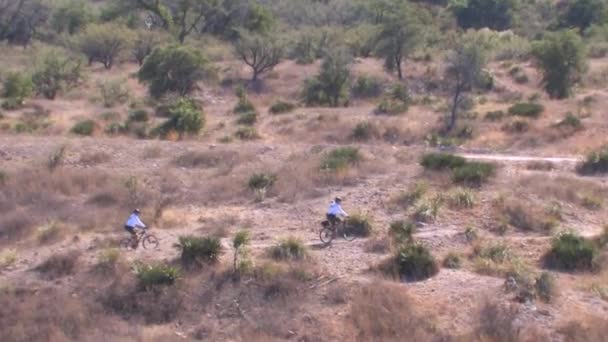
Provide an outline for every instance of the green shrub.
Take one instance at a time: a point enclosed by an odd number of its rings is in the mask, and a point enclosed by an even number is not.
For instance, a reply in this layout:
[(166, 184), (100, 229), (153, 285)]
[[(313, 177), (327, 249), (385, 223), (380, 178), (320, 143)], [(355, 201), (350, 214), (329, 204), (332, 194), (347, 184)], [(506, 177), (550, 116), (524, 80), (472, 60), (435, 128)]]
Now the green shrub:
[(239, 115), (239, 118), (237, 119), (237, 123), (243, 125), (254, 125), (257, 121), (257, 113), (255, 112), (247, 112)]
[(251, 113), (255, 113), (256, 111), (255, 107), (248, 97), (245, 89), (241, 86), (238, 86), (235, 91), (238, 98), (238, 102), (232, 111), (236, 114)]
[(76, 33), (83, 28), (93, 19), (93, 15), (90, 10), (90, 8), (86, 2), (81, 0), (73, 0), (67, 1), (60, 2), (54, 10), (50, 19), (51, 26), (56, 32), (60, 34), (65, 32), (71, 35)]
[(133, 271), (138, 281), (138, 286), (143, 289), (149, 290), (159, 286), (171, 286), (179, 279), (181, 271), (176, 267), (162, 264), (135, 264)]
[(522, 68), (518, 66), (511, 68), (509, 72), (509, 73), (517, 83), (522, 84), (527, 83), (529, 80), (528, 76), (527, 76)]
[(407, 111), (411, 102), (411, 99), (408, 88), (403, 85), (397, 83), (390, 91), (380, 102), (376, 110), (376, 114), (398, 115)]
[(521, 120), (515, 120), (515, 121), (508, 123), (507, 123), (501, 128), (505, 131), (515, 133), (522, 133), (528, 130), (530, 126), (530, 125), (527, 121)]
[(583, 162), (579, 165), (578, 169), (580, 173), (587, 174), (608, 173), (608, 145), (601, 148), (600, 150), (590, 153)]
[(72, 127), (71, 131), (72, 133), (85, 136), (89, 136), (92, 135), (95, 130), (96, 126), (96, 123), (92, 120), (86, 120), (78, 122)]
[(371, 123), (367, 122), (361, 122), (356, 125), (354, 129), (353, 128), (352, 138), (359, 141), (366, 141), (372, 138), (376, 132), (375, 128)]
[(512, 0), (472, 0), (464, 2), (454, 2), (450, 7), (456, 18), (458, 24), (461, 28), (466, 29), (472, 28), (476, 29), (487, 28), (497, 31), (503, 31), (511, 28), (517, 3)]
[(500, 110), (496, 110), (498, 111), (490, 111), (486, 113), (485, 118), (486, 120), (493, 121), (497, 121), (503, 119), (505, 116), (506, 115), (504, 111)]
[(361, 161), (362, 157), (360, 153), (358, 148), (352, 147), (341, 147), (333, 150), (325, 155), (321, 163), (321, 169), (324, 170), (335, 171), (345, 169), (356, 164)]
[(456, 253), (452, 252), (450, 252), (444, 257), (442, 265), (446, 268), (453, 269), (457, 269), (461, 268), (462, 264), (462, 259), (460, 255)]
[(411, 281), (417, 281), (427, 279), (435, 275), (439, 271), (435, 259), (427, 248), (420, 244), (411, 244), (409, 245), (403, 246), (398, 250), (394, 261), (396, 264), (398, 275), (402, 280)]
[(88, 59), (90, 65), (94, 62), (102, 63), (106, 69), (111, 69), (119, 56), (129, 45), (134, 38), (133, 32), (124, 26), (113, 22), (108, 23), (96, 24), (88, 24), (85, 29), (75, 37), (75, 44), (78, 48)]
[(307, 251), (306, 247), (301, 240), (293, 237), (290, 237), (278, 243), (276, 246), (274, 246), (269, 249), (269, 253), (270, 257), (276, 260), (299, 260), (304, 259), (307, 255)]
[(452, 175), (452, 179), (454, 183), (462, 184), (468, 186), (479, 186), (486, 182), (495, 172), (495, 166), (492, 164), (480, 162), (469, 162), (464, 165), (454, 169)]
[(157, 130), (163, 137), (172, 131), (178, 132), (180, 138), (182, 138), (186, 135), (195, 135), (199, 133), (204, 126), (205, 122), (205, 115), (200, 107), (193, 99), (181, 97), (172, 103), (168, 110), (170, 117), (167, 121), (157, 128)]
[(360, 214), (354, 214), (349, 216), (346, 220), (346, 224), (348, 228), (350, 233), (357, 236), (366, 237), (371, 235), (373, 231), (373, 228), (370, 217)]
[(346, 49), (334, 48), (326, 51), (319, 73), (317, 76), (305, 80), (302, 94), (303, 102), (310, 106), (316, 105), (336, 107), (347, 104), (349, 99), (348, 86), (351, 76), (350, 66), (352, 61), (352, 56)]
[(427, 187), (426, 183), (422, 182), (418, 182), (408, 188), (408, 191), (401, 194), (396, 197), (393, 201), (399, 206), (403, 208), (406, 208), (417, 203), (424, 195), (427, 191)]
[(262, 173), (258, 173), (253, 175), (249, 178), (248, 186), (251, 190), (255, 190), (268, 189), (273, 186), (277, 179), (276, 175), (272, 174)]
[(494, 245), (486, 246), (482, 246), (479, 250), (475, 251), (478, 256), (482, 258), (491, 260), (497, 263), (502, 263), (508, 260), (512, 257), (512, 253), (508, 246), (500, 243)]
[(402, 220), (393, 221), (390, 225), (389, 230), (389, 235), (397, 246), (405, 243), (409, 243), (413, 242), (413, 235), (416, 229), (415, 225), (410, 222)]
[(242, 140), (251, 140), (258, 139), (261, 137), (260, 136), (255, 128), (256, 127), (240, 127), (235, 133), (236, 137)]
[(21, 99), (17, 98), (8, 98), (2, 102), (2, 109), (9, 111), (16, 110), (22, 107), (24, 103), (25, 102)]
[(36, 63), (32, 78), (36, 92), (51, 100), (55, 99), (56, 95), (62, 91), (66, 91), (76, 86), (82, 80), (82, 62), (79, 58), (73, 57), (63, 50), (52, 49), (42, 54), (40, 59)]
[(531, 118), (535, 118), (539, 117), (544, 110), (544, 106), (542, 104), (534, 103), (517, 103), (509, 108), (508, 110), (511, 115)]
[(122, 79), (113, 79), (111, 80), (106, 80), (98, 82), (97, 86), (99, 90), (104, 107), (110, 108), (118, 104), (122, 104), (126, 102), (129, 98), (129, 90), (126, 85), (126, 80)]
[(443, 170), (451, 170), (463, 166), (467, 163), (465, 158), (457, 156), (451, 154), (439, 153), (431, 153), (423, 156), (421, 161), (421, 165), (426, 169), (438, 171)]
[(535, 285), (536, 295), (542, 300), (547, 303), (551, 302), (552, 299), (555, 295), (557, 290), (556, 289), (555, 278), (550, 273), (546, 272), (542, 272), (540, 276), (536, 278)]
[(204, 263), (214, 263), (218, 262), (223, 250), (220, 239), (215, 237), (199, 237), (188, 235), (190, 236), (180, 236), (179, 241), (176, 246), (181, 252), (181, 262), (186, 266), (200, 266)]
[(279, 100), (272, 104), (273, 105), (269, 108), (269, 112), (272, 114), (280, 114), (287, 113), (293, 111), (296, 107), (296, 105), (292, 103), (280, 100)]
[(33, 88), (33, 84), (31, 76), (24, 73), (16, 72), (12, 72), (14, 73), (9, 73), (3, 83), (3, 89), (2, 96), (6, 98), (15, 99), (21, 102), (27, 98), (32, 94)]
[(471, 190), (467, 189), (460, 188), (455, 190), (449, 194), (448, 199), (450, 206), (457, 208), (473, 208), (475, 204), (475, 195)]
[(413, 219), (419, 222), (432, 222), (436, 219), (442, 204), (442, 198), (439, 196), (431, 200), (427, 200), (420, 203), (415, 207), (412, 216)]
[(546, 256), (546, 265), (551, 268), (569, 271), (582, 270), (594, 270), (597, 266), (598, 248), (590, 241), (573, 232), (566, 232), (558, 235), (553, 239), (552, 245), (550, 250)]
[(581, 120), (576, 116), (569, 112), (568, 112), (565, 117), (565, 118), (558, 122), (556, 126), (559, 127), (564, 127), (571, 128), (575, 130), (579, 130), (583, 128), (583, 126)]
[(145, 122), (149, 121), (149, 115), (147, 111), (143, 109), (137, 109), (139, 110), (134, 110), (129, 113), (128, 118), (128, 122)]
[(5, 185), (8, 179), (9, 178), (7, 173), (3, 170), (0, 170), (0, 186), (1, 186)]
[(378, 79), (373, 77), (363, 76), (359, 76), (356, 80), (351, 90), (354, 97), (359, 98), (367, 98), (376, 97), (381, 95), (383, 90), (382, 81)]

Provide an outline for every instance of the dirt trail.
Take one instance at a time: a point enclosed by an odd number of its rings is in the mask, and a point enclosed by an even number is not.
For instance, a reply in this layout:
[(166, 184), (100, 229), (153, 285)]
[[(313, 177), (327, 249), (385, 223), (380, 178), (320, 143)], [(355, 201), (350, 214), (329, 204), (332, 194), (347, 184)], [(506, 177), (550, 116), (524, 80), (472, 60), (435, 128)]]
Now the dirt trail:
[(467, 159), (480, 160), (484, 160), (506, 162), (539, 162), (562, 163), (576, 163), (580, 161), (580, 158), (568, 157), (549, 157), (527, 156), (510, 155), (490, 154), (459, 153), (456, 154)]

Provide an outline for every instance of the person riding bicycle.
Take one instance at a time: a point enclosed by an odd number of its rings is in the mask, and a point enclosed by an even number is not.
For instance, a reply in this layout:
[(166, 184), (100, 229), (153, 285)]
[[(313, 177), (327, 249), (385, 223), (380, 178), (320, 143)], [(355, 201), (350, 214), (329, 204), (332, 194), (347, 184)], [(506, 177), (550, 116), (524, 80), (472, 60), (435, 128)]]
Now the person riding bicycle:
[(348, 215), (343, 209), (341, 205), (342, 201), (341, 197), (336, 197), (335, 199), (330, 205), (326, 215), (327, 219), (330, 223), (333, 227), (334, 226), (342, 222), (342, 218), (340, 217), (348, 217)]
[(139, 209), (135, 209), (128, 218), (125, 224), (125, 230), (127, 230), (131, 235), (135, 246), (137, 242), (137, 236), (135, 230), (137, 228), (139, 228), (146, 229), (147, 227), (141, 220), (139, 216), (141, 212), (140, 211)]

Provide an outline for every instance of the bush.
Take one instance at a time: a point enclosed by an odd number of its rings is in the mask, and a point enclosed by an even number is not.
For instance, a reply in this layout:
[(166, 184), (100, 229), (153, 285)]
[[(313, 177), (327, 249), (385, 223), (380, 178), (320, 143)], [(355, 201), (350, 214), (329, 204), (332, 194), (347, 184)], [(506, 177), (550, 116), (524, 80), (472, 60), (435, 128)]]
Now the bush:
[(255, 128), (256, 127), (241, 127), (235, 132), (235, 136), (240, 139), (243, 140), (251, 140), (258, 139), (261, 137), (260, 136)]
[(458, 208), (473, 208), (475, 204), (475, 195), (471, 190), (459, 188), (455, 190), (449, 195), (448, 200), (451, 207)]
[(257, 190), (268, 189), (273, 186), (277, 179), (276, 175), (264, 173), (259, 173), (252, 175), (249, 179), (248, 183), (248, 187), (252, 190)]
[(449, 252), (445, 257), (443, 261), (443, 267), (453, 269), (457, 269), (461, 268), (462, 264), (461, 256), (460, 255), (453, 252)]
[(604, 147), (597, 151), (591, 153), (587, 156), (585, 160), (578, 168), (579, 172), (586, 174), (608, 173), (608, 146), (604, 146)]
[(305, 81), (303, 92), (303, 100), (308, 105), (327, 105), (333, 107), (337, 107), (348, 103), (348, 84), (350, 80), (350, 65), (352, 61), (352, 57), (349, 52), (344, 49), (335, 49), (327, 52), (325, 56), (318, 75)]
[(462, 166), (458, 167), (453, 170), (452, 177), (453, 182), (461, 184), (468, 186), (480, 186), (488, 180), (495, 172), (495, 166), (492, 164), (480, 162), (469, 162)]
[(356, 125), (354, 129), (353, 128), (352, 138), (359, 141), (366, 141), (370, 139), (377, 133), (375, 128), (371, 123), (367, 122), (361, 122)]
[(237, 87), (235, 92), (237, 96), (238, 100), (236, 105), (233, 110), (234, 114), (256, 113), (255, 107), (248, 97), (246, 91), (242, 86)]
[(178, 244), (175, 247), (181, 250), (181, 262), (186, 266), (201, 266), (202, 263), (214, 263), (218, 262), (223, 250), (221, 243), (219, 238), (213, 237), (180, 236)]
[(398, 115), (407, 111), (411, 102), (411, 98), (409, 94), (409, 90), (404, 86), (400, 84), (396, 84), (390, 91), (387, 95), (383, 97), (376, 110), (376, 114)]
[(436, 219), (442, 204), (442, 197), (436, 197), (436, 198), (419, 203), (414, 209), (412, 216), (413, 219), (419, 222), (432, 222)]
[(574, 130), (579, 130), (583, 128), (581, 120), (576, 116), (569, 112), (570, 113), (567, 113), (565, 118), (560, 121), (556, 124), (557, 127), (570, 128)]
[(550, 273), (546, 272), (542, 272), (540, 276), (536, 279), (535, 284), (535, 288), (537, 296), (542, 300), (547, 303), (551, 302), (552, 299), (555, 295), (557, 290), (556, 289), (555, 278)]
[(464, 2), (454, 2), (451, 8), (455, 15), (459, 26), (465, 29), (474, 28), (476, 29), (487, 28), (498, 31), (508, 30), (512, 24), (516, 2), (513, 0), (471, 0)]
[(83, 28), (93, 19), (93, 15), (90, 13), (88, 5), (85, 1), (79, 0), (72, 0), (70, 1), (65, 1), (57, 6), (51, 16), (51, 26), (56, 32), (60, 34), (65, 32), (71, 35), (76, 33)]
[(410, 243), (414, 241), (413, 235), (416, 229), (415, 225), (413, 223), (402, 220), (394, 221), (390, 224), (389, 231), (389, 235), (397, 246), (406, 243)]
[(241, 114), (237, 120), (237, 123), (243, 125), (254, 125), (257, 121), (257, 113), (255, 112), (247, 112), (242, 114)]
[(424, 195), (427, 191), (427, 185), (422, 182), (418, 182), (409, 187), (407, 192), (405, 192), (397, 196), (393, 201), (402, 208), (406, 208), (417, 203)]
[(32, 76), (32, 80), (37, 93), (42, 95), (49, 99), (53, 100), (59, 92), (66, 91), (76, 86), (80, 81), (82, 77), (82, 61), (78, 58), (72, 57), (66, 52), (59, 50), (50, 50), (42, 54), (42, 57), (37, 62)]
[(158, 98), (169, 92), (175, 92), (181, 96), (185, 96), (195, 89), (198, 82), (206, 78), (212, 78), (214, 73), (207, 60), (200, 54), (199, 50), (183, 46), (170, 45), (162, 48), (156, 48), (145, 60), (138, 73), (138, 77), (141, 82), (149, 83), (149, 92), (153, 97)]
[(269, 253), (270, 257), (276, 260), (301, 260), (307, 256), (307, 251), (305, 246), (298, 238), (289, 237), (278, 244), (270, 248)]
[(439, 153), (431, 153), (423, 156), (421, 161), (421, 165), (426, 169), (438, 171), (445, 170), (451, 170), (463, 166), (467, 163), (465, 158), (457, 156), (451, 154)]
[(558, 235), (553, 239), (552, 245), (550, 250), (546, 256), (546, 265), (551, 268), (569, 271), (582, 270), (594, 270), (597, 266), (598, 248), (591, 242), (573, 232), (566, 232)]
[(48, 169), (52, 171), (54, 170), (62, 164), (64, 160), (67, 148), (64, 144), (51, 153), (48, 158), (47, 165)]
[(52, 280), (74, 274), (76, 270), (78, 263), (80, 255), (77, 251), (73, 251), (62, 254), (54, 254), (35, 268), (39, 272), (48, 279)]
[(122, 79), (115, 79), (109, 80), (102, 81), (97, 84), (102, 100), (104, 106), (108, 108), (114, 107), (117, 104), (122, 104), (126, 102), (129, 98), (129, 90), (126, 86), (126, 80)]
[(149, 121), (149, 115), (147, 111), (143, 109), (138, 109), (140, 110), (134, 110), (129, 113), (127, 121), (130, 122), (145, 122)]
[(157, 31), (143, 30), (139, 30), (137, 34), (133, 43), (133, 47), (131, 53), (132, 55), (140, 66), (143, 65), (145, 58), (151, 54), (154, 49), (161, 45), (164, 38), (158, 34), (161, 33)]
[(22, 102), (28, 97), (32, 94), (33, 88), (33, 84), (31, 76), (24, 73), (16, 72), (12, 72), (14, 73), (9, 73), (3, 83), (3, 90), (2, 95), (3, 97), (17, 100), (18, 102)]
[(9, 111), (16, 110), (22, 107), (24, 103), (25, 102), (21, 99), (15, 98), (9, 98), (2, 102), (2, 109)]
[(526, 117), (531, 118), (538, 118), (544, 110), (544, 106), (540, 104), (536, 103), (517, 103), (509, 108), (508, 110), (511, 115)]
[(505, 117), (505, 112), (501, 110), (496, 110), (498, 111), (490, 111), (486, 113), (485, 118), (487, 120), (492, 121), (496, 121), (500, 120)]
[(349, 230), (350, 234), (363, 237), (367, 237), (371, 235), (373, 231), (373, 227), (370, 218), (364, 215), (359, 214), (355, 214), (350, 216), (346, 220), (346, 224)]
[(99, 62), (103, 64), (106, 69), (111, 69), (120, 53), (125, 50), (134, 39), (134, 35), (131, 30), (121, 25), (114, 23), (105, 23), (101, 24), (90, 24), (80, 33), (76, 37), (75, 41), (79, 49), (88, 59), (90, 65), (94, 62)]
[(395, 266), (400, 279), (407, 281), (416, 281), (428, 279), (438, 273), (438, 267), (434, 258), (428, 249), (424, 246), (420, 244), (412, 244), (410, 245), (402, 246), (397, 252), (394, 258)]
[(96, 123), (92, 120), (85, 120), (78, 122), (71, 128), (71, 132), (75, 134), (86, 136), (88, 136), (92, 135), (95, 130), (96, 126)]
[(363, 76), (359, 76), (356, 80), (354, 85), (351, 90), (354, 97), (359, 98), (366, 98), (377, 97), (381, 95), (383, 90), (382, 84), (381, 80), (373, 77)]
[(161, 264), (135, 264), (133, 271), (137, 279), (139, 287), (146, 290), (150, 290), (158, 286), (169, 286), (174, 285), (179, 278), (181, 272), (177, 267)]
[(335, 171), (342, 170), (347, 168), (358, 163), (362, 158), (358, 148), (352, 147), (341, 147), (333, 150), (325, 155), (322, 161), (320, 166), (322, 170)]
[(296, 107), (296, 105), (292, 103), (280, 100), (278, 100), (270, 107), (269, 112), (272, 114), (278, 114), (287, 113), (293, 111)]
[(521, 120), (515, 120), (515, 121), (508, 123), (507, 123), (502, 126), (502, 130), (513, 133), (522, 133), (528, 131), (530, 125), (527, 121)]
[(205, 117), (200, 107), (193, 99), (181, 97), (172, 103), (168, 110), (170, 116), (169, 120), (157, 128), (158, 132), (164, 137), (172, 131), (177, 132), (179, 135), (180, 139), (187, 135), (193, 135), (198, 134), (205, 124)]

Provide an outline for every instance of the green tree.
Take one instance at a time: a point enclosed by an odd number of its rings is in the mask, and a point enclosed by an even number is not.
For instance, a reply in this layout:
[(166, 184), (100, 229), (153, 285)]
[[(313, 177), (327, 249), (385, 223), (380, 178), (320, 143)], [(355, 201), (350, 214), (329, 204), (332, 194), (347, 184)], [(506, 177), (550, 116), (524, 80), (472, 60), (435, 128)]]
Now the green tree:
[(145, 30), (139, 30), (133, 43), (131, 53), (140, 66), (143, 64), (145, 58), (152, 53), (155, 48), (160, 46), (166, 40), (161, 32), (157, 31)]
[(75, 38), (76, 43), (80, 51), (88, 57), (89, 66), (94, 62), (99, 62), (103, 64), (106, 69), (111, 69), (117, 57), (131, 44), (134, 39), (134, 33), (126, 27), (115, 23), (106, 23), (102, 24), (93, 24), (89, 25), (80, 33)]
[(175, 92), (182, 96), (187, 95), (196, 88), (198, 82), (206, 78), (210, 78), (214, 73), (206, 58), (204, 58), (198, 50), (184, 46), (174, 45), (170, 45), (165, 47), (155, 49), (145, 60), (139, 71), (138, 75), (140, 82), (149, 83), (149, 92), (153, 97), (158, 98), (169, 92)]
[(36, 63), (32, 77), (35, 89), (37, 93), (42, 95), (49, 99), (54, 99), (59, 92), (68, 90), (76, 86), (80, 81), (82, 77), (82, 63), (81, 59), (71, 56), (63, 50), (52, 49), (42, 54), (42, 56)]
[(170, 116), (169, 120), (159, 127), (159, 133), (164, 136), (168, 134), (170, 131), (174, 131), (178, 133), (181, 140), (185, 135), (194, 135), (199, 133), (204, 126), (205, 122), (204, 114), (199, 105), (192, 99), (184, 97), (180, 97), (171, 104), (168, 110)]
[(562, 27), (574, 27), (584, 31), (592, 25), (595, 24), (602, 24), (608, 20), (608, 7), (605, 0), (575, 0), (570, 3), (560, 19), (560, 23)]
[(377, 54), (385, 59), (384, 67), (389, 71), (397, 71), (399, 79), (403, 79), (402, 68), (402, 62), (412, 51), (419, 42), (420, 28), (413, 7), (407, 3), (404, 3), (395, 8), (389, 13), (384, 13), (380, 31), (377, 37)]
[(455, 15), (459, 26), (466, 29), (471, 28), (477, 29), (486, 27), (495, 30), (506, 30), (510, 28), (512, 24), (516, 4), (516, 0), (453, 0), (449, 6)]
[(258, 80), (259, 75), (271, 70), (280, 62), (284, 49), (282, 43), (273, 35), (266, 35), (243, 33), (240, 39), (235, 45), (236, 54), (242, 61), (252, 69), (252, 83)]
[(45, 24), (48, 18), (50, 10), (46, 3), (41, 0), (0, 0), (0, 41), (6, 40), (11, 44), (19, 44), (25, 47), (30, 43), (33, 37), (37, 35), (39, 28)]
[(348, 87), (351, 76), (351, 72), (350, 68), (352, 61), (352, 56), (346, 48), (337, 48), (327, 51), (323, 60), (320, 71), (318, 75), (305, 81), (304, 94), (304, 101), (309, 105), (313, 105), (318, 104), (336, 107), (347, 103), (348, 97)]
[(51, 19), (51, 25), (54, 30), (59, 33), (66, 32), (71, 35), (76, 33), (87, 25), (93, 19), (93, 15), (91, 14), (87, 3), (82, 0), (68, 0), (60, 3), (53, 11)]
[(446, 130), (449, 132), (455, 127), (457, 120), (459, 108), (465, 98), (464, 94), (480, 83), (483, 68), (487, 62), (487, 44), (472, 34), (461, 37), (454, 45), (456, 46), (448, 53), (446, 61), (446, 79), (451, 83), (452, 89), (452, 97), (450, 114), (447, 121)]
[(14, 73), (9, 73), (3, 83), (3, 89), (2, 96), (6, 98), (14, 99), (17, 103), (23, 103), (24, 100), (31, 95), (33, 89), (33, 85), (31, 75), (19, 72), (12, 72)]
[(560, 99), (568, 97), (571, 93), (572, 86), (579, 78), (586, 68), (585, 59), (585, 49), (581, 38), (575, 31), (567, 30), (550, 34), (543, 40), (534, 43), (532, 51), (534, 56), (543, 75), (543, 84), (545, 89), (551, 98), (556, 98)]

